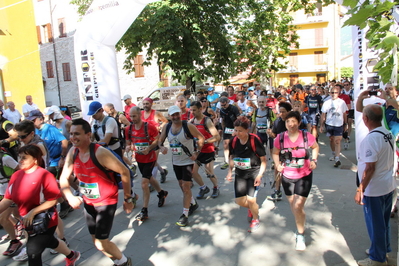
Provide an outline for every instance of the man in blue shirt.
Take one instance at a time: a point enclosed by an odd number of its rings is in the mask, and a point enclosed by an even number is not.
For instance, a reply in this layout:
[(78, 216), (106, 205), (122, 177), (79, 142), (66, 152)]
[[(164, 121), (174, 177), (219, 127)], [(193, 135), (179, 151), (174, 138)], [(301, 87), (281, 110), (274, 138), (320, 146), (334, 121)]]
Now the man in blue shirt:
[(210, 103), (210, 107), (211, 107), (213, 111), (216, 111), (216, 105), (219, 100), (219, 95), (215, 93), (213, 88), (211, 86), (209, 89), (208, 87), (208, 92), (207, 99)]

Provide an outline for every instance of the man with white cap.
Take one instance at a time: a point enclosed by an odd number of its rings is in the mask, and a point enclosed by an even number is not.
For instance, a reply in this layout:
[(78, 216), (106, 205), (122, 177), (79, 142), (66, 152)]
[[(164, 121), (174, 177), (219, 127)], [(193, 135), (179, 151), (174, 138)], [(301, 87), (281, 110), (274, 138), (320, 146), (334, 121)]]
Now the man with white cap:
[(109, 116), (105, 116), (103, 107), (101, 103), (97, 101), (92, 101), (89, 106), (89, 111), (87, 115), (91, 116), (94, 120), (92, 127), (92, 141), (97, 141), (98, 144), (102, 145), (106, 145), (112, 150), (116, 153), (122, 158), (123, 158), (121, 145), (119, 139), (119, 130), (117, 122), (114, 118)]
[(51, 123), (54, 126), (61, 132), (68, 141), (69, 144), (69, 134), (70, 128), (72, 121), (64, 118), (59, 107), (55, 105), (52, 105), (48, 110), (46, 114), (48, 116)]
[(129, 115), (130, 111), (131, 108), (135, 106), (136, 106), (133, 102), (132, 104), (132, 99), (131, 95), (127, 94), (125, 95), (124, 96), (122, 100), (126, 103), (124, 104), (126, 104), (124, 108), (124, 113), (125, 117), (130, 121), (128, 122), (132, 122)]
[[(176, 224), (179, 226), (183, 227), (188, 225), (188, 216), (194, 212), (198, 207), (197, 201), (193, 198), (191, 189), (192, 181), (192, 172), (194, 163), (204, 144), (204, 137), (193, 124), (181, 120), (180, 107), (174, 105), (174, 106), (169, 107), (168, 112), (171, 122), (163, 128), (158, 144), (162, 153), (166, 155), (168, 149), (162, 145), (164, 141), (167, 137), (172, 154), (172, 163), (175, 174), (183, 193), (183, 212)], [(196, 150), (194, 150), (194, 137), (198, 139)]]

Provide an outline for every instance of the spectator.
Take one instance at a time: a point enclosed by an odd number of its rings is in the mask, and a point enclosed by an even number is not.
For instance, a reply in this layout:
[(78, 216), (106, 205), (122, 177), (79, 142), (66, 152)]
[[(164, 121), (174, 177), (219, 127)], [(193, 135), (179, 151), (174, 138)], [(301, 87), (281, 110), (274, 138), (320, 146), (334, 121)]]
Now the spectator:
[(26, 105), (25, 103), (22, 107), (22, 111), (24, 116), (27, 117), (29, 116), (30, 111), (36, 110), (40, 110), (39, 109), (37, 105), (33, 103), (32, 97), (31, 95), (27, 95), (26, 98)]
[(22, 117), (22, 116), (18, 110), (14, 108), (16, 107), (15, 106), (14, 102), (10, 101), (8, 102), (7, 103), (8, 109), (4, 110), (4, 117), (14, 124), (14, 125), (20, 122)]

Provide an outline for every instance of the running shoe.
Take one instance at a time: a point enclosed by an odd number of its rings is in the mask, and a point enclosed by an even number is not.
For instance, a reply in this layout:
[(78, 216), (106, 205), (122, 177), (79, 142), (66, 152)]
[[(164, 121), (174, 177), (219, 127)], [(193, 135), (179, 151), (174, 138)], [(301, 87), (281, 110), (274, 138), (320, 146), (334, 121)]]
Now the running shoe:
[(329, 156), (329, 161), (334, 161), (335, 157), (336, 156), (331, 156), (330, 158)]
[(136, 215), (135, 219), (139, 221), (143, 221), (147, 219), (148, 219), (148, 211), (147, 211), (143, 209), (142, 209), (139, 214)]
[(176, 223), (176, 225), (181, 226), (179, 227), (184, 227), (188, 225), (188, 217), (186, 215), (182, 214), (179, 219)]
[(220, 192), (219, 188), (215, 187), (213, 188), (213, 192), (211, 196), (213, 198), (217, 198), (219, 196)]
[(12, 256), (16, 254), (23, 245), (20, 241), (15, 239), (16, 240), (11, 240), (9, 245), (7, 249), (3, 253), (4, 256)]
[(335, 162), (334, 167), (336, 167), (336, 168), (340, 166), (341, 164), (342, 163), (338, 160), (336, 161)]
[(80, 259), (81, 255), (79, 251), (73, 251), (74, 253), (73, 257), (71, 259), (65, 258), (66, 264), (66, 266), (75, 266), (76, 261), (78, 261)]
[(198, 209), (199, 206), (197, 202), (195, 200), (195, 204), (191, 204), (189, 209), (188, 216), (192, 215), (193, 212), (197, 209)]
[(360, 266), (379, 266), (388, 265), (387, 262), (388, 261), (382, 262), (375, 261), (371, 259), (369, 257), (367, 258), (366, 259), (357, 261), (357, 264)]
[(259, 219), (252, 219), (251, 223), (250, 224), (250, 228), (249, 226), (248, 232), (253, 233), (251, 232), (255, 232), (260, 226), (260, 223)]
[(131, 258), (129, 257), (127, 257), (127, 261), (125, 263), (118, 265), (114, 264), (114, 266), (131, 266), (132, 264)]
[(228, 168), (229, 166), (229, 164), (225, 162), (221, 167), (222, 170), (224, 170)]
[(16, 261), (21, 261), (19, 262), (27, 261), (28, 259), (27, 250), (26, 252), (26, 247), (25, 247), (21, 249), (20, 253), (16, 256), (13, 257), (13, 260)]
[(272, 195), (268, 196), (267, 197), (268, 200), (273, 201), (281, 201), (282, 199), (282, 192), (280, 191), (275, 190), (275, 191)]
[(166, 197), (168, 196), (168, 191), (161, 190), (163, 191), (161, 191), (162, 193), (163, 194), (159, 193), (158, 193), (157, 197), (159, 198), (158, 205), (158, 207), (162, 207), (164, 205)]
[(305, 240), (305, 236), (302, 234), (300, 234), (296, 233), (296, 244), (295, 249), (298, 251), (304, 251), (306, 248)]
[(161, 174), (160, 183), (164, 183), (166, 181), (166, 177), (168, 173), (169, 172), (165, 169), (164, 168), (162, 173), (161, 171)]
[(208, 188), (207, 186), (203, 189), (200, 188), (198, 195), (195, 197), (198, 199), (203, 199), (205, 195), (206, 194), (210, 192), (209, 186)]

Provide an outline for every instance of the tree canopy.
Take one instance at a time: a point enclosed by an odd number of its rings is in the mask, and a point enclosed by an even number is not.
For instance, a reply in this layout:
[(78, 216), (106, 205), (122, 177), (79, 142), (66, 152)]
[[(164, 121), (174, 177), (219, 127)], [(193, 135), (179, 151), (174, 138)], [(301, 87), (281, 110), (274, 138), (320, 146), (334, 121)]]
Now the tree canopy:
[[(131, 26), (116, 46), (117, 50), (125, 49), (127, 54), (124, 66), (128, 73), (134, 71), (134, 58), (143, 51), (147, 51), (144, 63), (147, 66), (154, 57), (163, 68), (174, 70), (175, 77), (183, 83), (187, 81), (199, 81), (210, 80), (215, 83), (225, 80), (229, 77), (243, 71), (248, 71), (253, 78), (264, 77), (284, 67), (279, 58), (284, 58), (289, 52), (292, 44), (298, 46), (295, 28), (291, 23), (292, 19), (291, 13), (304, 8), (306, 13), (315, 9), (315, 1), (307, 0), (185, 0), (164, 0), (148, 4)], [(81, 15), (92, 0), (73, 0), (72, 3), (79, 5)], [(325, 5), (332, 3), (332, 0), (318, 0)]]
[(394, 6), (399, 4), (399, 1), (394, 1), (366, 0), (361, 3), (356, 0), (344, 0), (343, 4), (351, 8), (348, 12), (349, 18), (344, 24), (344, 26), (351, 25), (356, 26), (366, 31), (366, 38), (368, 41), (368, 47), (376, 51), (380, 51), (379, 56), (379, 61), (374, 68), (378, 73), (383, 83), (387, 83), (390, 82), (392, 71), (394, 68), (394, 55), (393, 50), (396, 44), (396, 51), (399, 46), (399, 41), (398, 32), (394, 33), (394, 26), (398, 29), (397, 25), (399, 21), (396, 21), (392, 15), (392, 9)]

